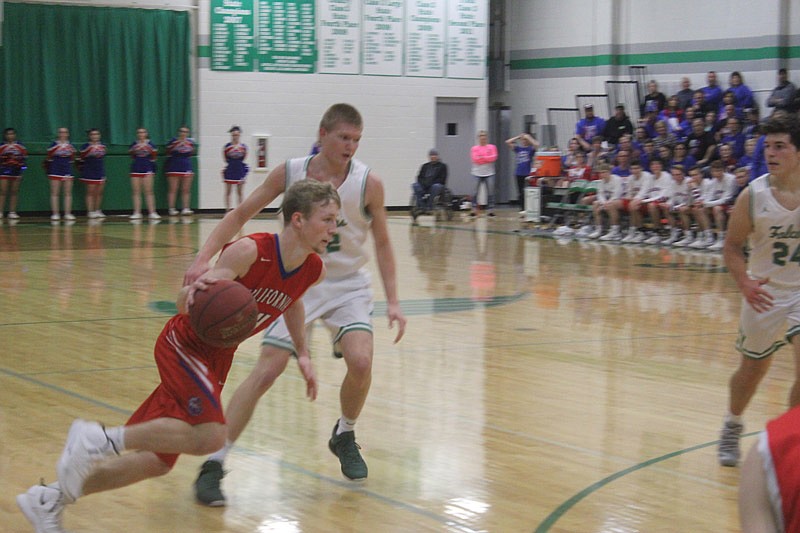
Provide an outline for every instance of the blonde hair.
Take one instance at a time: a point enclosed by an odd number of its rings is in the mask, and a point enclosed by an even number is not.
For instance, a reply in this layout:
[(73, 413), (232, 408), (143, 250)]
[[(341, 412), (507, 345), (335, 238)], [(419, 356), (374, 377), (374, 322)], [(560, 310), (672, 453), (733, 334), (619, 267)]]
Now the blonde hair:
[(324, 114), (320, 122), (320, 127), (327, 131), (331, 131), (340, 123), (351, 125), (359, 128), (363, 128), (363, 122), (360, 112), (353, 106), (346, 103), (338, 103), (329, 107)]
[(285, 192), (281, 207), (283, 214), (284, 223), (289, 223), (293, 214), (299, 211), (305, 219), (310, 218), (316, 206), (324, 206), (331, 202), (335, 202), (340, 209), (341, 207), (341, 201), (338, 193), (331, 183), (325, 183), (312, 179), (305, 179), (297, 182), (290, 186)]

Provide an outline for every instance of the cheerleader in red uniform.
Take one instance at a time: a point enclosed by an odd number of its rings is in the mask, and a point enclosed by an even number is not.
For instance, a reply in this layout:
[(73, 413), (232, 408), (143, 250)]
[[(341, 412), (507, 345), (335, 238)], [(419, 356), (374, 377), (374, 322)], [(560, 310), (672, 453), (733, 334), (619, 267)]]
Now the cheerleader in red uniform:
[(106, 178), (104, 166), (104, 160), (108, 148), (102, 143), (99, 129), (93, 128), (87, 131), (88, 141), (80, 149), (80, 159), (82, 163), (81, 181), (86, 184), (86, 199), (87, 217), (91, 219), (98, 218), (104, 218), (105, 214), (101, 211), (101, 206)]
[(23, 172), (26, 168), (25, 164), (28, 156), (26, 147), (18, 142), (15, 128), (5, 128), (4, 133), (4, 141), (0, 146), (0, 219), (2, 219), (7, 195), (9, 208), (8, 219), (19, 219), (16, 209), (19, 189)]
[(51, 221), (60, 221), (59, 199), (63, 187), (64, 220), (74, 221), (75, 217), (72, 213), (72, 191), (73, 185), (72, 164), (76, 155), (76, 149), (70, 142), (69, 129), (62, 127), (57, 130), (57, 139), (53, 141), (47, 151), (47, 158), (45, 162), (47, 174), (50, 184)]
[(225, 184), (225, 205), (226, 211), (232, 210), (230, 203), (231, 190), (236, 186), (237, 196), (237, 205), (242, 203), (243, 195), (243, 190), (249, 168), (244, 162), (246, 160), (248, 149), (246, 145), (240, 142), (241, 130), (238, 126), (234, 126), (228, 131), (231, 135), (231, 141), (224, 146), (223, 153), (223, 158), (226, 162), (226, 166), (223, 171), (223, 180)]
[(155, 165), (157, 150), (149, 138), (149, 134), (147, 128), (138, 128), (136, 132), (136, 141), (130, 146), (129, 150), (132, 160), (130, 175), (131, 180), (133, 209), (131, 220), (138, 220), (142, 218), (141, 207), (141, 197), (143, 191), (149, 214), (149, 220), (157, 220), (161, 218), (156, 209), (153, 188), (153, 180), (156, 167)]
[[(166, 169), (168, 180), (168, 200), (170, 216), (194, 214), (190, 207), (191, 186), (193, 178), (193, 172), (191, 158), (196, 153), (196, 141), (189, 137), (190, 129), (183, 125), (178, 131), (178, 137), (172, 139), (167, 143), (166, 150), (168, 157), (166, 164)], [(183, 207), (180, 213), (176, 208), (177, 193), (180, 187)]]

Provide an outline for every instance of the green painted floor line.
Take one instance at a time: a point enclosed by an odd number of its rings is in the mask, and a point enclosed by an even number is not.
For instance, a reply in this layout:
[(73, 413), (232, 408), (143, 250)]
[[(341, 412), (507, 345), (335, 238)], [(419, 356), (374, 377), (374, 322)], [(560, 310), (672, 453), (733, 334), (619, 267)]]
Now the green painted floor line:
[[(521, 292), (517, 294), (496, 296), (484, 299), (475, 299), (468, 297), (401, 300), (400, 304), (405, 316), (424, 315), (468, 311), (483, 307), (493, 307), (510, 304), (528, 297), (529, 292)], [(171, 301), (153, 301), (148, 304), (148, 310), (171, 315), (177, 312), (175, 303)], [(385, 301), (375, 302), (373, 314), (381, 315), (385, 314), (387, 306)]]
[[(568, 499), (547, 516), (543, 522), (542, 521), (533, 533), (547, 533), (553, 525), (573, 507), (586, 498), (612, 482), (629, 474), (634, 473), (647, 467), (690, 452), (717, 445), (720, 441), (716, 440), (711, 442), (704, 443), (663, 455), (637, 464), (623, 470), (617, 472), (587, 487)], [(758, 435), (760, 431), (743, 434), (743, 438)]]

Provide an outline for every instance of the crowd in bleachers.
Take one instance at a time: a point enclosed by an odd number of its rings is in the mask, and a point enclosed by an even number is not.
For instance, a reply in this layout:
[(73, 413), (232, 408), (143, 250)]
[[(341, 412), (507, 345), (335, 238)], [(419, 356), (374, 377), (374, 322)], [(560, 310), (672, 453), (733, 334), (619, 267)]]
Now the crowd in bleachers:
[[(767, 172), (763, 149), (763, 137), (759, 133), (760, 113), (750, 89), (739, 72), (730, 73), (728, 89), (719, 86), (716, 72), (708, 72), (706, 87), (692, 91), (689, 78), (683, 78), (680, 92), (668, 97), (660, 92), (656, 81), (650, 81), (640, 109), (641, 118), (634, 124), (622, 104), (616, 106), (614, 115), (607, 120), (597, 115), (592, 104), (584, 105), (584, 117), (577, 122), (575, 133), (562, 157), (562, 176), (545, 184), (563, 190), (580, 179), (592, 183), (583, 190), (571, 188), (572, 197), (560, 203), (564, 208), (576, 204), (584, 206), (587, 218), (575, 228), (567, 222), (555, 231), (558, 236), (576, 235), (594, 239), (719, 250), (723, 247), (728, 214), (738, 195), (748, 182)], [(789, 80), (785, 68), (778, 71), (778, 84), (767, 99), (765, 115), (796, 112), (800, 106), (800, 93)], [(620, 223), (627, 218), (627, 228), (623, 230)]]

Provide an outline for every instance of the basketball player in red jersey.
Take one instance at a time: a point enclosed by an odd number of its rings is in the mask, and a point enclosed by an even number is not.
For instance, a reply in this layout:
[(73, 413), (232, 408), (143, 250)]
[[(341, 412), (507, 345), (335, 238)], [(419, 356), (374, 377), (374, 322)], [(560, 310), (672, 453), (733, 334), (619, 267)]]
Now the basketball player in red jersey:
[[(307, 385), (307, 396), (316, 398), (317, 386), (304, 335), (304, 308), (300, 299), (307, 289), (324, 278), (325, 270), (320, 257), (337, 232), (337, 221), (341, 204), (338, 194), (332, 185), (314, 180), (302, 180), (287, 189), (283, 203), (284, 228), (280, 234), (259, 233), (246, 236), (225, 247), (213, 269), (179, 293), (177, 304), (179, 312), (168, 321), (156, 343), (154, 355), (162, 382), (123, 427), (106, 428), (95, 422), (76, 420), (70, 428), (65, 447), (57, 466), (58, 480), (50, 485), (36, 485), (17, 497), (17, 503), (37, 532), (62, 533), (61, 517), (64, 506), (88, 494), (114, 489), (168, 473), (181, 453), (203, 455), (218, 450), (226, 441), (226, 429), (220, 396), (236, 347), (220, 348), (203, 343), (188, 323), (187, 294), (190, 289), (203, 290), (219, 279), (237, 280), (251, 290), (259, 309), (258, 323), (250, 335), (256, 334), (284, 315), (296, 347), (300, 369)], [(272, 298), (276, 291), (282, 293), (282, 298)], [(122, 454), (125, 449), (139, 453)]]

